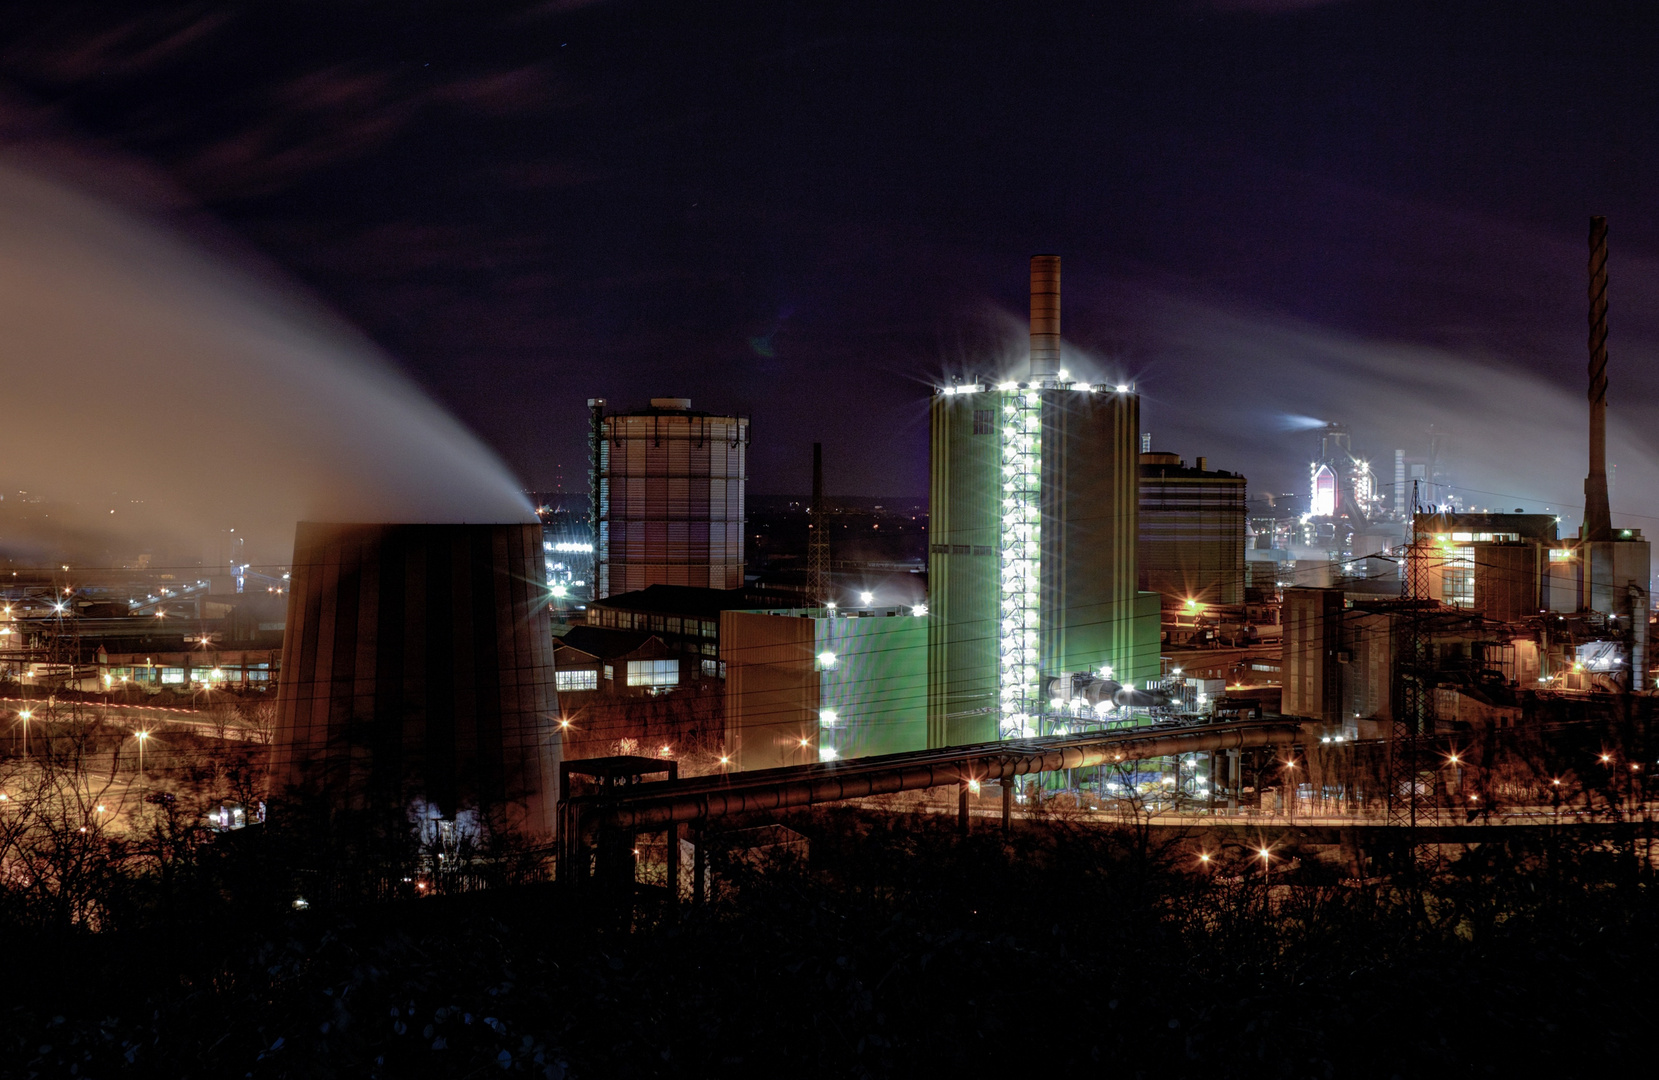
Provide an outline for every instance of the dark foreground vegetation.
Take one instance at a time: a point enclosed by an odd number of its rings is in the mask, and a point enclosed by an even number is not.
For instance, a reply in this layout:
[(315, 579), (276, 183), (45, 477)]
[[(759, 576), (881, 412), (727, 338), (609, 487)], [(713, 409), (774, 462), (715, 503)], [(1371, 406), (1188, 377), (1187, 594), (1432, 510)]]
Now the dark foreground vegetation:
[[(629, 924), (543, 883), (367, 903), (320, 901), (296, 911), (296, 866), (350, 865), (363, 854), (258, 828), (108, 867), (96, 927), (20, 901), (20, 881), (4, 886), (5, 979), (0, 979), (0, 1069), (6, 1076), (395, 1077), (422, 1076), (939, 1076), (1010, 1070), (1046, 1075), (1269, 1076), (1587, 1075), (1640, 1061), (1659, 995), (1653, 876), (1641, 842), (1600, 846), (1564, 835), (1444, 852), (1408, 890), (1409, 873), (1355, 882), (1341, 862), (1287, 849), (1275, 853), (1271, 890), (1247, 850), (1220, 851), (1201, 864), (1196, 840), (1162, 844), (1145, 831), (1091, 827), (1060, 818), (1018, 829), (1012, 844), (989, 832), (960, 839), (946, 817), (841, 809), (790, 820), (812, 843), (805, 861), (717, 867), (728, 897), (673, 913), (642, 901)], [(148, 842), (168, 838), (165, 813)]]

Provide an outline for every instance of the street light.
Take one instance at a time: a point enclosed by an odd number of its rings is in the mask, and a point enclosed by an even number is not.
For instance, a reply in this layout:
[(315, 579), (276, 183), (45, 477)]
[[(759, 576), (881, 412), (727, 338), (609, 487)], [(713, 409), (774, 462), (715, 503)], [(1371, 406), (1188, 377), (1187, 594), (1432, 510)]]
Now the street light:
[(139, 751), (138, 772), (141, 777), (144, 771), (143, 760), (145, 745), (149, 736), (149, 732), (145, 730), (140, 730), (136, 734), (139, 746)]

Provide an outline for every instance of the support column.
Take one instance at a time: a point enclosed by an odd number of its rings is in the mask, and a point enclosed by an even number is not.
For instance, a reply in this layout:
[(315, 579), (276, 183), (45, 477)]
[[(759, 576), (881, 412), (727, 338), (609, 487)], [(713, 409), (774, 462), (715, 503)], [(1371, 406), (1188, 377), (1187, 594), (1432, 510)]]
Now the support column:
[(694, 826), (693, 833), (694, 850), (693, 861), (693, 903), (702, 904), (706, 897), (707, 873), (707, 862), (706, 843), (707, 831), (705, 822), (700, 821)]
[(970, 831), (970, 823), (969, 800), (970, 791), (968, 782), (964, 780), (959, 782), (958, 833), (966, 837)]
[(666, 868), (666, 882), (668, 889), (668, 901), (671, 906), (676, 906), (680, 900), (679, 870), (680, 866), (679, 837), (680, 828), (678, 823), (671, 823), (666, 831), (667, 837)]
[(1011, 777), (1005, 777), (1001, 782), (1001, 821), (1003, 834), (1005, 838), (1011, 837), (1011, 818), (1013, 795), (1013, 781)]
[(1217, 752), (1212, 749), (1209, 753), (1209, 764), (1207, 790), (1208, 794), (1207, 807), (1209, 815), (1213, 817), (1215, 809), (1215, 794), (1217, 778)]

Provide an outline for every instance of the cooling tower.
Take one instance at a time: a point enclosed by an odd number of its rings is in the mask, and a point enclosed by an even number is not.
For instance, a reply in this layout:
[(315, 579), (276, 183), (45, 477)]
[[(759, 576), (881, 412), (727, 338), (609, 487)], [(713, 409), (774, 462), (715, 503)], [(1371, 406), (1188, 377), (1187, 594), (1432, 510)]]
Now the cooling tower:
[(494, 828), (549, 835), (553, 828), (560, 754), (541, 530), (538, 524), (481, 525), (343, 524), (303, 522), (297, 526), (278, 700), (274, 791), (304, 790), (342, 808), (413, 812), (450, 819), (480, 811)]

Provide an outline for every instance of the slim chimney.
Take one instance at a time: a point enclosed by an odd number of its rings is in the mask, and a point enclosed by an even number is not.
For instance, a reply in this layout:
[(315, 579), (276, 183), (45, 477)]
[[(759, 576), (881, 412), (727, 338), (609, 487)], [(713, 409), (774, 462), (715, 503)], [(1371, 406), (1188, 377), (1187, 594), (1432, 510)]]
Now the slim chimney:
[(1030, 375), (1034, 378), (1056, 375), (1060, 366), (1060, 257), (1056, 255), (1035, 255), (1030, 262)]
[(1607, 314), (1606, 288), (1607, 226), (1605, 217), (1595, 216), (1591, 218), (1589, 237), (1589, 306), (1588, 363), (1590, 420), (1589, 439), (1589, 473), (1584, 486), (1586, 500), (1581, 536), (1585, 541), (1603, 541), (1612, 539), (1605, 454), (1606, 430), (1607, 354), (1606, 350)]
[(809, 585), (812, 605), (823, 605), (832, 599), (832, 586), (830, 568), (828, 527), (823, 491), (822, 456), (822, 444), (814, 442), (813, 448), (812, 495), (810, 510), (810, 531), (808, 561)]

